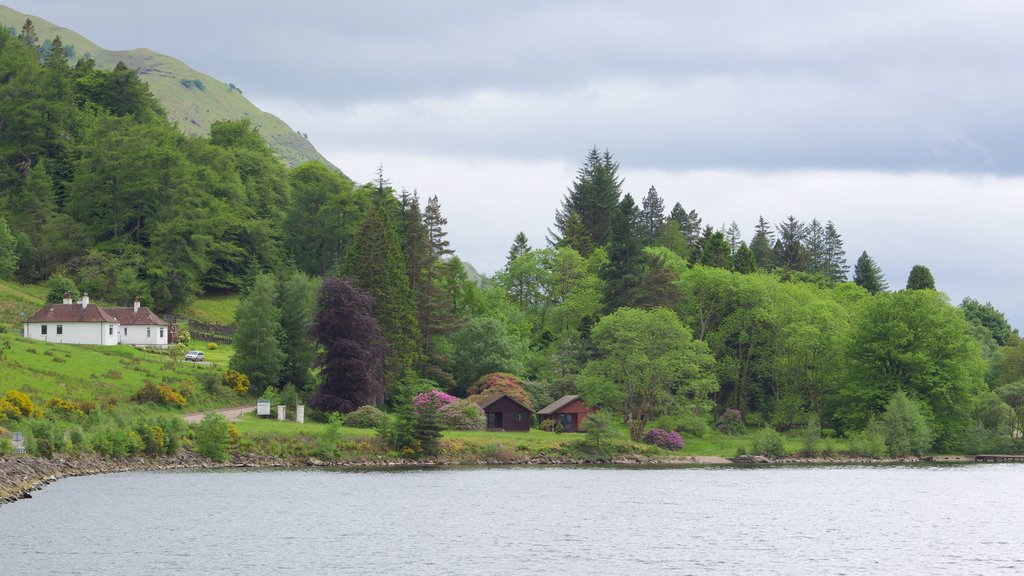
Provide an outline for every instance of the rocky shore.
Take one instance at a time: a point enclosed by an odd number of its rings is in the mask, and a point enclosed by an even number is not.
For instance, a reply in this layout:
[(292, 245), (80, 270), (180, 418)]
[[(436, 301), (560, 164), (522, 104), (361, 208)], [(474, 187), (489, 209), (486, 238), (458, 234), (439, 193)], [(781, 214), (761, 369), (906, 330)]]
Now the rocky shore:
[(0, 505), (31, 497), (31, 493), (54, 481), (69, 477), (117, 472), (220, 468), (330, 467), (343, 468), (413, 468), (417, 467), (502, 465), (525, 466), (558, 465), (584, 466), (589, 465), (654, 466), (724, 464), (877, 464), (881, 463), (898, 464), (919, 462), (917, 457), (884, 460), (845, 457), (797, 458), (792, 457), (773, 459), (760, 456), (746, 456), (728, 459), (714, 456), (697, 456), (654, 458), (639, 456), (621, 456), (611, 461), (599, 461), (542, 455), (504, 460), (492, 458), (454, 460), (443, 458), (416, 460), (378, 456), (369, 456), (357, 459), (323, 460), (312, 458), (287, 459), (249, 454), (234, 455), (228, 463), (218, 463), (186, 449), (176, 457), (107, 459), (94, 456), (43, 458), (26, 456), (0, 457)]

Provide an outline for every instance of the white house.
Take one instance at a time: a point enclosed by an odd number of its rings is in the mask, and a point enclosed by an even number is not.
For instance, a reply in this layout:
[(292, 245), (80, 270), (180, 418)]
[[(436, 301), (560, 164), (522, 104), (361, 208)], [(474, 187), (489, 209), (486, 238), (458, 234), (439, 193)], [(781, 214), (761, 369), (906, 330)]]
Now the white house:
[(119, 344), (119, 334), (120, 324), (115, 318), (95, 304), (90, 304), (88, 295), (84, 293), (80, 303), (73, 303), (70, 294), (66, 294), (62, 304), (47, 304), (23, 323), (23, 337), (58, 343), (110, 345)]
[(145, 346), (167, 346), (169, 342), (169, 324), (147, 308), (140, 306), (140, 301), (136, 298), (132, 307), (116, 308), (107, 308), (103, 310), (117, 320), (120, 325), (119, 340), (121, 344)]

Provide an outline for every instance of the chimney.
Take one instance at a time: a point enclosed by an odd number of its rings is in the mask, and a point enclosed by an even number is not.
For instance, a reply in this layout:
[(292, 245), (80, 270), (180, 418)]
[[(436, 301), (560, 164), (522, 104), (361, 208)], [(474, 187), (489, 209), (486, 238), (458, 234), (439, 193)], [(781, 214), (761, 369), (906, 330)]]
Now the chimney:
[(138, 296), (136, 296), (133, 303), (133, 312), (136, 313), (139, 311), (140, 305), (140, 301)]
[(64, 294), (62, 303), (65, 305), (69, 305), (73, 303), (73, 301), (71, 293), (69, 291)]
[(88, 293), (83, 293), (82, 296), (81, 304), (83, 309), (87, 307), (89, 304), (89, 298)]

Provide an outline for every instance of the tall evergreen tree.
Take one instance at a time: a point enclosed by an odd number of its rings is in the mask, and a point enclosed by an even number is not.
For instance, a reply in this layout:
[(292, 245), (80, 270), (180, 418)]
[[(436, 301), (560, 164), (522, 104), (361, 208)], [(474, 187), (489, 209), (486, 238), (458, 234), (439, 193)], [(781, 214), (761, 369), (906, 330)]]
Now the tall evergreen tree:
[(807, 271), (807, 257), (804, 245), (806, 237), (806, 226), (791, 215), (785, 222), (777, 226), (778, 237), (777, 248), (775, 252), (775, 259), (777, 264), (787, 270), (796, 271)]
[(330, 411), (350, 411), (361, 406), (381, 403), (385, 397), (383, 370), (386, 344), (378, 323), (371, 311), (373, 305), (372, 297), (343, 280), (327, 277), (321, 285), (317, 299), (317, 309), (310, 333), (318, 348), (315, 365), (319, 372), (321, 381), (309, 403), (318, 409)]
[(307, 276), (300, 272), (296, 272), (281, 282), (278, 301), (281, 312), (280, 323), (280, 344), (283, 355), (281, 375), (281, 382), (293, 384), (297, 390), (307, 390), (312, 382), (310, 371), (316, 351), (309, 336), (309, 330), (315, 312), (316, 294), (313, 284)]
[(527, 237), (524, 232), (520, 231), (515, 237), (507, 257), (506, 268), (507, 270), (509, 264), (517, 258), (531, 251)]
[(18, 266), (18, 254), (16, 248), (16, 241), (9, 228), (3, 213), (0, 211), (0, 279), (8, 280), (12, 278), (14, 273)]
[(854, 268), (854, 275), (853, 279), (854, 283), (866, 289), (872, 294), (876, 294), (886, 291), (888, 287), (883, 275), (881, 271), (872, 258), (864, 251), (857, 261)]
[(645, 246), (649, 246), (654, 244), (659, 232), (661, 226), (665, 219), (664, 210), (665, 210), (664, 201), (659, 195), (655, 187), (651, 186), (642, 201), (641, 217), (642, 225), (643, 241)]
[[(614, 218), (621, 194), (622, 180), (618, 175), (618, 165), (607, 150), (603, 154), (594, 146), (589, 152), (584, 165), (579, 169), (576, 179), (564, 197), (561, 208), (556, 212), (555, 223), (555, 231), (549, 231), (549, 242), (556, 246), (567, 246), (575, 249), (582, 255), (587, 256), (593, 248), (606, 246), (611, 238)], [(576, 213), (586, 235), (582, 237), (576, 236), (579, 231), (570, 227), (570, 218)]]
[(750, 249), (753, 253), (756, 262), (759, 269), (764, 270), (770, 270), (774, 265), (774, 256), (773, 247), (775, 243), (775, 239), (774, 232), (768, 222), (760, 215), (758, 221), (755, 227), (755, 233), (750, 244)]
[(679, 273), (666, 263), (665, 257), (660, 254), (646, 258), (646, 264), (640, 287), (640, 297), (639, 304), (646, 309), (653, 309), (661, 307), (672, 309), (677, 303), (679, 298), (679, 288), (677, 284)]
[(59, 73), (67, 75), (70, 71), (67, 54), (64, 46), (59, 36), (56, 36), (50, 45), (45, 58), (45, 66)]
[(737, 250), (738, 250), (742, 241), (742, 234), (738, 225), (735, 221), (732, 221), (725, 233), (725, 238), (730, 246), (730, 255), (735, 255)]
[[(678, 201), (673, 207), (669, 215), (669, 219), (678, 223), (680, 229), (685, 237), (687, 242), (691, 247), (696, 246), (699, 242), (702, 231), (702, 220), (695, 210), (686, 211)], [(696, 251), (691, 249), (691, 253)]]
[(745, 242), (741, 242), (739, 247), (733, 255), (733, 270), (743, 274), (749, 274), (757, 271), (758, 267), (753, 251), (747, 246)]
[(608, 262), (602, 269), (600, 274), (605, 283), (605, 294), (604, 301), (606, 310), (613, 311), (621, 307), (636, 307), (640, 301), (641, 295), (640, 288), (644, 267), (644, 255), (641, 237), (641, 213), (630, 195), (626, 194), (619, 205), (611, 235), (611, 241), (608, 245)]
[(38, 36), (33, 23), (31, 19), (26, 19), (17, 38), (30, 46), (36, 46), (39, 40)]
[(713, 230), (711, 226), (707, 226), (701, 241), (701, 249), (700, 264), (707, 266), (728, 269), (732, 269), (732, 256), (729, 244), (723, 232)]
[(843, 246), (843, 241), (835, 226), (832, 221), (828, 221), (825, 226), (823, 258), (824, 266), (823, 273), (834, 282), (846, 282), (850, 268), (846, 260), (846, 253)]
[(349, 252), (344, 269), (346, 277), (351, 278), (356, 286), (373, 298), (372, 310), (387, 344), (385, 383), (388, 394), (394, 393), (401, 379), (417, 359), (417, 345), (419, 333), (416, 317), (416, 305), (409, 286), (409, 279), (399, 239), (383, 206), (379, 204), (370, 209), (360, 226), (359, 233)]
[(423, 215), (423, 226), (425, 230), (429, 257), (424, 266), (423, 280), (416, 289), (417, 316), (420, 332), (420, 355), (414, 367), (420, 375), (435, 382), (442, 388), (452, 389), (455, 383), (452, 375), (453, 363), (452, 351), (448, 340), (457, 327), (454, 313), (449, 305), (449, 294), (446, 288), (446, 280), (453, 252), (446, 237), (447, 233), (444, 227), (448, 220), (442, 216), (439, 198), (435, 195), (430, 197)]
[(280, 322), (281, 312), (278, 306), (278, 296), (275, 278), (268, 274), (258, 276), (250, 292), (244, 296), (238, 306), (235, 324), (236, 330), (233, 340), (234, 354), (229, 362), (232, 369), (248, 375), (252, 384), (253, 392), (258, 394), (269, 387), (274, 387), (278, 385), (284, 358), (278, 337), (281, 326)]
[(923, 265), (916, 265), (912, 267), (907, 280), (906, 289), (911, 290), (935, 290), (935, 281), (933, 276), (929, 269)]
[(815, 217), (806, 228), (806, 233), (805, 237), (806, 243), (806, 271), (813, 273), (820, 273), (824, 274), (826, 271), (825, 251), (826, 235), (825, 228)]

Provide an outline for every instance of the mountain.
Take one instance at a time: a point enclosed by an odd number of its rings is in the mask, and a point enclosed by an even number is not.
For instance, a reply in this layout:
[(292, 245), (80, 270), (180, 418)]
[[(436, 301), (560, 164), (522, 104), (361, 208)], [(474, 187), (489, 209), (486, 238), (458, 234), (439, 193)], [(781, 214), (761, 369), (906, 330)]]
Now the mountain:
[(250, 119), (279, 158), (291, 167), (309, 161), (318, 161), (333, 167), (304, 137), (275, 116), (259, 109), (244, 97), (240, 89), (197, 71), (177, 59), (145, 49), (114, 51), (104, 49), (72, 30), (58, 26), (40, 17), (21, 13), (0, 4), (0, 24), (20, 30), (26, 19), (31, 18), (41, 43), (46, 43), (59, 35), (64, 45), (73, 49), (72, 61), (85, 56), (93, 58), (100, 69), (113, 69), (119, 61), (136, 70), (166, 110), (171, 121), (187, 134), (208, 137), (211, 124), (219, 120)]

